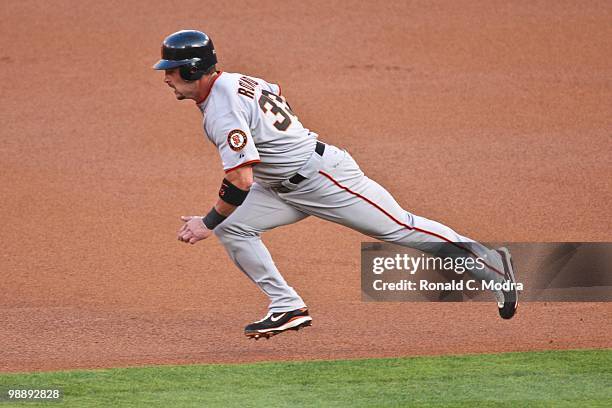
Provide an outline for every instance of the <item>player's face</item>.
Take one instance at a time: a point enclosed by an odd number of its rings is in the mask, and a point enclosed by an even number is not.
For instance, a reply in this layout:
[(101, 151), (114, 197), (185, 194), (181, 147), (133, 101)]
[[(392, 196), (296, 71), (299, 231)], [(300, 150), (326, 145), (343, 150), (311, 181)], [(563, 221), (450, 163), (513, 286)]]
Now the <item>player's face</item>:
[(164, 82), (170, 87), (174, 90), (175, 95), (178, 100), (189, 99), (194, 99), (197, 95), (197, 86), (195, 82), (188, 82), (182, 79), (178, 68), (165, 71)]

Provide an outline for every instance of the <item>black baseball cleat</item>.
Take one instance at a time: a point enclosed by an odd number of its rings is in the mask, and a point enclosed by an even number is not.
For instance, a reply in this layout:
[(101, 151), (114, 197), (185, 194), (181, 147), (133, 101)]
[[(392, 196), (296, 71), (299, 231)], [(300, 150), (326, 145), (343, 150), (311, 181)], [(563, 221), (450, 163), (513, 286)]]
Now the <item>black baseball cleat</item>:
[(275, 335), (288, 330), (299, 330), (300, 328), (310, 326), (312, 321), (307, 308), (302, 308), (291, 311), (274, 313), (269, 313), (261, 320), (250, 324), (245, 327), (245, 335), (250, 338), (257, 340), (262, 337), (267, 339)]
[(498, 301), (498, 308), (499, 314), (502, 319), (510, 319), (515, 315), (518, 305), (518, 292), (516, 288), (516, 280), (514, 270), (514, 265), (509, 251), (506, 247), (501, 247), (496, 251), (500, 254), (503, 263), (506, 283), (510, 283), (508, 291), (502, 290), (497, 293)]

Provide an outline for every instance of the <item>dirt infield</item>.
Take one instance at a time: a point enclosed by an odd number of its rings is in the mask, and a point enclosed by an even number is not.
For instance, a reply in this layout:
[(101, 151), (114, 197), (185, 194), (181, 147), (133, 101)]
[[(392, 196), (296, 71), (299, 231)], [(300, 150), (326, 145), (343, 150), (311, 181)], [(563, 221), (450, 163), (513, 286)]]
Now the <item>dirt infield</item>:
[(381, 6), (372, 2), (208, 2), (184, 0), (151, 7), (141, 0), (124, 2), (66, 1), (61, 6), (37, 1), (7, 0), (0, 7), (0, 69), (3, 75), (1, 108), (2, 246), (0, 294), (0, 372), (168, 363), (234, 362), (507, 351), (557, 348), (612, 347), (610, 303), (523, 303), (515, 320), (501, 322), (493, 304), (362, 303), (360, 299), (359, 243), (367, 238), (342, 227), (311, 218), (263, 236), (280, 269), (311, 307), (315, 325), (305, 331), (283, 335), (268, 341), (250, 342), (242, 337), (242, 326), (265, 313), (266, 298), (232, 265), (216, 238), (190, 248), (175, 241), (180, 215), (206, 212), (215, 197), (222, 174), (216, 150), (202, 135), (200, 113), (190, 101), (178, 104), (158, 73), (151, 70), (164, 35), (181, 28), (205, 29), (213, 38), (223, 70), (259, 76), (278, 83), (305, 125), (320, 134), (321, 140), (349, 149), (369, 176), (387, 187), (410, 211), (446, 223), (467, 236), (484, 241), (611, 241), (612, 154), (612, 8), (609, 2), (395, 2)]

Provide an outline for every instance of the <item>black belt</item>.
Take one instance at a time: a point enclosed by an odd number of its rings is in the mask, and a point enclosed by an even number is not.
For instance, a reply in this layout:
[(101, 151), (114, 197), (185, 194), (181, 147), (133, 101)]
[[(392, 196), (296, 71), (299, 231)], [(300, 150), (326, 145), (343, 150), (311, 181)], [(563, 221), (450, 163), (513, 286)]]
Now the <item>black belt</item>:
[[(300, 183), (307, 178), (303, 176), (298, 173), (297, 173), (288, 180), (291, 183), (296, 185)], [(317, 141), (316, 143), (315, 152), (322, 157), (325, 150), (325, 144), (321, 142)]]

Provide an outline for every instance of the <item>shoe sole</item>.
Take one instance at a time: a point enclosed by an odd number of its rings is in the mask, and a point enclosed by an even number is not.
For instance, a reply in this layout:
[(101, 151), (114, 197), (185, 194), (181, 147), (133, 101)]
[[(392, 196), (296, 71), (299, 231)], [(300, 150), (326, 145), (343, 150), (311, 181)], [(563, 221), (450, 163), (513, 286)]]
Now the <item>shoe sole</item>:
[(288, 322), (281, 326), (274, 328), (259, 330), (255, 331), (245, 332), (245, 336), (249, 338), (253, 338), (257, 340), (262, 337), (267, 339), (275, 335), (279, 334), (288, 330), (293, 330), (297, 331), (301, 328), (311, 326), (312, 322), (312, 318), (309, 316), (298, 316), (288, 321)]
[[(511, 255), (509, 251), (506, 247), (502, 247), (497, 250), (502, 256), (502, 261), (504, 264), (504, 269), (509, 279), (512, 283), (516, 283), (516, 280), (514, 272), (514, 264)], [(514, 308), (511, 314), (507, 316), (499, 316), (505, 319), (511, 319), (516, 313), (518, 306), (518, 292), (515, 287), (513, 290), (515, 298), (514, 304)]]

